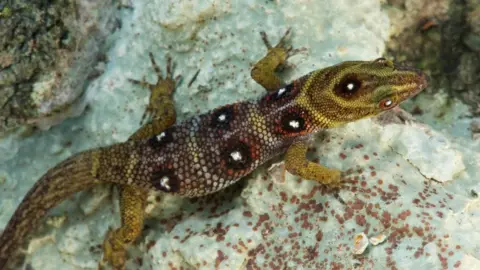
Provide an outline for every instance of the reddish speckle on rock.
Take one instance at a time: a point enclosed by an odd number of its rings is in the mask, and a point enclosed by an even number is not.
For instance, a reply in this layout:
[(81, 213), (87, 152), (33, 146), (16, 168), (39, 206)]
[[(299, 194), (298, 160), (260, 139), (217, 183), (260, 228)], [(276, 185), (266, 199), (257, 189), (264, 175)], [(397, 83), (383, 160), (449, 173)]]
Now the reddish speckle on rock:
[(412, 229), (418, 236), (423, 237), (424, 235), (423, 229), (420, 227), (413, 227)]
[(422, 248), (418, 248), (416, 252), (414, 253), (414, 257), (417, 258), (418, 258), (424, 253), (424, 249)]
[(388, 188), (394, 192), (398, 192), (398, 187), (392, 184), (389, 184)]
[(382, 214), (382, 219), (381, 221), (385, 228), (389, 228), (390, 226), (391, 216), (389, 212), (384, 211)]
[(256, 224), (253, 228), (253, 230), (257, 230), (262, 224), (264, 222), (270, 219), (269, 218), (268, 212), (264, 214), (260, 215), (258, 220)]
[(355, 215), (355, 220), (358, 225), (360, 226), (364, 226), (366, 224), (366, 220), (364, 215), (357, 215), (356, 217)]
[(280, 192), (280, 194), (282, 201), (287, 202), (288, 200), (288, 194), (287, 196), (286, 192), (282, 192), (284, 191)]
[(136, 261), (137, 265), (142, 266), (143, 266), (143, 259), (138, 257), (137, 256)]
[(406, 220), (407, 217), (411, 215), (411, 211), (410, 210), (406, 210), (402, 212), (398, 215), (398, 219), (399, 218), (403, 220)]
[(443, 270), (444, 269), (448, 269), (448, 261), (446, 257), (444, 257), (440, 254), (438, 254), (439, 259), (442, 265)]
[(156, 241), (149, 241), (146, 246), (147, 250), (150, 250), (154, 245), (155, 247)]
[(369, 160), (369, 156), (368, 155), (364, 155), (363, 157), (365, 160)]
[(357, 149), (361, 149), (360, 148), (364, 147), (363, 144), (358, 144), (354, 147)]
[(243, 214), (243, 216), (248, 217), (252, 217), (252, 213), (249, 211), (244, 211)]
[(354, 213), (354, 210), (351, 208), (347, 208), (346, 207), (345, 212), (343, 216), (344, 220), (348, 220), (352, 218)]
[(343, 224), (344, 223), (344, 219), (338, 214), (336, 214), (335, 217), (337, 220), (339, 224)]
[(460, 260), (459, 262), (458, 260), (454, 265), (455, 268), (459, 268), (461, 264)]
[(374, 157), (375, 156), (377, 156), (379, 155), (375, 152), (373, 152)]
[(339, 155), (341, 159), (345, 160), (347, 157), (344, 153), (340, 153)]
[(316, 239), (319, 243), (321, 241), (323, 237), (323, 233), (320, 231), (318, 231), (316, 235)]
[(297, 204), (299, 200), (294, 194), (290, 199), (290, 203), (293, 204)]
[(363, 209), (364, 205), (365, 207), (365, 202), (364, 202), (359, 199), (357, 197), (354, 203), (352, 203), (351, 208), (355, 210), (359, 210)]
[(369, 174), (373, 177), (375, 177), (376, 176), (376, 172), (374, 171), (373, 171)]
[(228, 256), (224, 256), (226, 255), (220, 250), (217, 250), (217, 257), (215, 261), (215, 269), (220, 269), (219, 267), (222, 262), (227, 259), (228, 259)]
[(220, 222), (218, 223), (217, 223), (216, 227), (211, 230), (210, 233), (213, 233), (211, 234), (216, 235), (216, 241), (218, 242), (222, 242), (224, 239), (225, 241), (225, 236), (227, 233), (230, 227), (229, 225), (225, 227), (222, 226), (224, 225)]

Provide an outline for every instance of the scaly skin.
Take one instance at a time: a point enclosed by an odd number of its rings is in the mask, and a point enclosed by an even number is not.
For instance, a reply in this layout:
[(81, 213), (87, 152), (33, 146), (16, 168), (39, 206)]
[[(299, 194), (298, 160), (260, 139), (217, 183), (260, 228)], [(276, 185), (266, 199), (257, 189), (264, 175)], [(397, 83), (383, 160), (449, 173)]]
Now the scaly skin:
[(157, 85), (150, 85), (142, 81), (132, 81), (150, 88), (152, 93), (147, 112), (152, 120), (134, 134), (127, 142), (80, 153), (70, 158), (51, 169), (40, 179), (26, 196), (14, 214), (0, 238), (0, 269), (4, 269), (8, 260), (48, 210), (75, 192), (105, 182), (121, 184), (122, 227), (109, 233), (104, 243), (104, 260), (117, 269), (125, 269), (125, 248), (140, 235), (143, 224), (143, 214), (147, 190), (159, 190), (173, 194), (192, 197), (201, 196), (218, 191), (232, 184), (265, 162), (278, 155), (285, 153), (285, 167), (291, 173), (330, 186), (342, 186), (341, 172), (307, 160), (305, 156), (309, 139), (319, 130), (338, 126), (360, 119), (373, 116), (393, 108), (401, 102), (415, 95), (427, 86), (426, 76), (421, 72), (408, 68), (400, 67), (382, 58), (372, 61), (351, 61), (314, 71), (286, 85), (275, 75), (275, 70), (285, 64), (288, 57), (294, 52), (285, 43), (285, 37), (273, 48), (262, 34), (269, 53), (252, 68), (252, 77), (270, 92), (257, 101), (246, 101), (224, 106), (172, 126), (175, 121), (175, 114), (171, 97), (175, 84), (168, 65), (166, 78), (162, 78), (160, 70), (151, 57), (153, 65), (159, 77)]

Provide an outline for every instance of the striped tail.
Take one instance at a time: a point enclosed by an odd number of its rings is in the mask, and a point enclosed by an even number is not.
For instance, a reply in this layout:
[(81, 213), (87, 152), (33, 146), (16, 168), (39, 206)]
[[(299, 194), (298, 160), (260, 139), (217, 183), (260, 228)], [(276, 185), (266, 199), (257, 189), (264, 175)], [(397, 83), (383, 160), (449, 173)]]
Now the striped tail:
[(99, 183), (95, 177), (98, 164), (98, 158), (101, 150), (97, 149), (79, 153), (65, 160), (51, 169), (39, 179), (26, 195), (16, 210), (0, 237), (0, 270), (6, 270), (8, 260), (14, 256), (17, 250), (23, 243), (30, 232), (34, 231), (40, 220), (44, 217), (48, 210), (55, 206), (71, 195)]

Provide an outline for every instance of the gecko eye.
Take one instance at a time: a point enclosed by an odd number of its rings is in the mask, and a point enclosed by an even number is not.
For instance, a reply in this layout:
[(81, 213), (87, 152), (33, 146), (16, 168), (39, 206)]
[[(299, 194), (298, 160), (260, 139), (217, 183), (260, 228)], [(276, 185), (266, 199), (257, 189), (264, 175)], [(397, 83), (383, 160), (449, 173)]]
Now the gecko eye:
[(386, 98), (381, 101), (380, 101), (379, 105), (382, 110), (386, 110), (392, 108), (394, 106), (394, 102), (389, 98)]
[(361, 81), (355, 78), (347, 78), (342, 81), (336, 86), (336, 90), (335, 92), (340, 96), (344, 98), (350, 98), (356, 94), (357, 92), (361, 87)]
[(378, 58), (373, 61), (375, 63), (383, 64), (384, 66), (393, 68), (395, 71), (395, 67), (392, 61), (390, 61), (385, 58), (381, 57), (382, 58)]
[(382, 57), (375, 59), (374, 62), (379, 63), (386, 63), (387, 61), (387, 59), (383, 57)]

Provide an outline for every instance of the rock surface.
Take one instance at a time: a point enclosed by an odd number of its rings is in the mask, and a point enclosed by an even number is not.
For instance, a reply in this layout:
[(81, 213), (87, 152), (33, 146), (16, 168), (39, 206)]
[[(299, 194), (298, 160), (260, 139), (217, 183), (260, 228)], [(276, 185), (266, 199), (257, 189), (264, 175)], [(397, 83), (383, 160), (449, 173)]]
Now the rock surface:
[[(188, 199), (153, 193), (147, 210), (149, 218), (142, 236), (129, 251), (128, 269), (285, 269), (331, 269), (440, 268), (471, 269), (480, 266), (480, 203), (479, 198), (480, 140), (472, 141), (469, 131), (470, 123), (462, 116), (469, 110), (455, 99), (446, 110), (443, 101), (450, 99), (440, 96), (421, 97), (406, 106), (411, 112), (416, 108), (425, 112), (416, 116), (424, 122), (364, 120), (319, 134), (309, 157), (327, 166), (351, 171), (350, 180), (345, 189), (334, 195), (313, 182), (299, 179), (288, 174), (283, 178), (281, 159), (274, 161), (228, 189), (205, 198)], [(165, 55), (170, 54), (178, 65), (175, 73), (184, 75), (184, 83), (177, 89), (175, 97), (180, 120), (226, 103), (260, 96), (265, 91), (248, 76), (251, 65), (267, 52), (258, 33), (264, 29), (274, 44), (289, 26), (293, 29), (293, 46), (306, 48), (309, 53), (293, 57), (290, 62), (296, 66), (285, 75), (288, 81), (312, 70), (347, 60), (366, 60), (381, 56), (389, 33), (387, 13), (382, 11), (378, 1), (275, 1), (157, 1), (132, 1), (133, 6), (124, 12), (119, 37), (108, 54), (109, 61), (103, 74), (89, 85), (84, 97), (90, 108), (84, 115), (21, 140), (10, 137), (2, 139), (0, 162), (0, 228), (4, 227), (19, 202), (31, 186), (47, 169), (75, 152), (126, 140), (137, 128), (148, 97), (148, 91), (130, 84), (126, 78), (156, 80), (146, 52), (151, 51), (159, 63), (164, 63)], [(102, 253), (100, 245), (108, 228), (120, 226), (115, 192), (105, 186), (77, 195), (56, 208), (28, 245), (26, 261), (33, 269), (95, 269)], [(368, 246), (361, 255), (353, 255), (354, 236), (362, 232), (370, 238), (386, 238), (381, 244)], [(439, 122), (432, 107), (442, 109), (446, 117)], [(192, 85), (187, 84), (199, 68), (200, 72)]]

